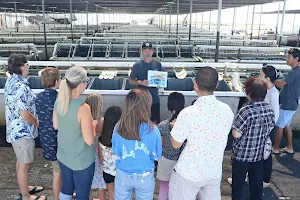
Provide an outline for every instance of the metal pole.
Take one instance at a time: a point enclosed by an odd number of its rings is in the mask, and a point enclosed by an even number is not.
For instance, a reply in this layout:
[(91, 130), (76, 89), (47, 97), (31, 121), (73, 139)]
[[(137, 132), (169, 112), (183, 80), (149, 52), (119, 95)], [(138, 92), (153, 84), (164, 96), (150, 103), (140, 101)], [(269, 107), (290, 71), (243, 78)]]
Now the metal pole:
[(167, 13), (166, 12), (167, 12), (165, 8), (164, 12), (165, 11), (165, 17), (164, 21), (165, 19), (164, 31), (168, 30), (166, 29), (167, 23)]
[(283, 10), (282, 17), (281, 28), (280, 32), (280, 36), (278, 45), (280, 48), (282, 39), (283, 34), (284, 22), (285, 17), (286, 5), (286, 0), (284, 0)]
[(281, 1), (279, 1), (279, 6), (277, 16), (277, 20), (275, 33), (276, 33), (275, 39), (277, 40), (278, 30), (279, 21), (279, 17), (281, 6)]
[(253, 5), (253, 10), (252, 15), (253, 13), (252, 18), (251, 31), (250, 36), (250, 40), (252, 40), (253, 34), (254, 18), (255, 16), (255, 5)]
[(246, 32), (245, 30), (246, 34), (248, 30), (248, 23), (249, 11), (249, 7), (248, 5), (247, 11), (246, 24)]
[(236, 6), (234, 9), (233, 17), (232, 28), (231, 35), (235, 34), (234, 33), (235, 22), (236, 12)]
[(73, 15), (72, 4), (72, 0), (68, 1), (70, 2), (70, 18), (71, 32), (71, 38), (73, 42)]
[(221, 18), (222, 4), (222, 0), (219, 0), (218, 9), (218, 16), (217, 31), (216, 45), (215, 56), (215, 62), (218, 62), (219, 54), (219, 50), (220, 34)]
[(99, 23), (99, 18), (98, 20), (99, 15), (98, 17), (98, 11), (99, 7), (97, 5), (96, 7), (96, 20), (97, 28), (96, 29), (98, 33), (99, 31), (99, 27), (98, 29)]
[(6, 30), (7, 28), (7, 19), (6, 12), (6, 8), (4, 8), (4, 14), (5, 26)]
[(201, 25), (201, 29), (203, 29), (203, 24), (204, 20), (203, 22), (204, 18), (204, 13), (202, 12)]
[(300, 26), (299, 29), (297, 40), (297, 47), (299, 47), (300, 41)]
[(195, 28), (197, 28), (198, 15), (198, 12), (196, 12), (196, 17), (195, 24)]
[(211, 29), (211, 11), (209, 11), (209, 32)]
[(42, 5), (43, 21), (44, 37), (45, 54), (45, 59), (48, 60), (48, 56), (47, 43), (46, 27), (45, 11), (45, 0), (42, 0)]
[(19, 32), (19, 29), (17, 15), (17, 4), (18, 3), (14, 2), (15, 11), (16, 23), (16, 32)]
[(260, 15), (259, 24), (258, 37), (259, 40), (260, 38), (260, 33), (261, 27), (261, 23), (262, 9), (262, 3), (261, 6)]
[[(53, 8), (53, 17), (55, 18), (55, 15), (54, 17), (55, 13), (55, 8)], [(53, 25), (54, 30), (55, 28), (55, 20), (54, 19)]]
[(172, 8), (172, 4), (170, 4), (170, 10), (169, 23), (169, 33), (171, 33), (171, 22)]
[(192, 19), (193, 5), (193, 0), (190, 0), (190, 17), (189, 32), (189, 43), (191, 41), (191, 37), (192, 23)]
[(87, 37), (89, 34), (89, 21), (87, 20), (89, 20), (88, 16), (89, 18), (88, 7), (88, 3), (86, 0), (86, 11), (87, 19), (86, 23)]
[(66, 29), (67, 27), (67, 10), (65, 8), (65, 20), (64, 21)]
[(177, 0), (177, 22), (176, 33), (176, 37), (178, 40), (179, 23), (179, 7), (180, 5), (179, 0)]
[(293, 22), (292, 35), (294, 32), (295, 20), (295, 18), (296, 14), (294, 14)]

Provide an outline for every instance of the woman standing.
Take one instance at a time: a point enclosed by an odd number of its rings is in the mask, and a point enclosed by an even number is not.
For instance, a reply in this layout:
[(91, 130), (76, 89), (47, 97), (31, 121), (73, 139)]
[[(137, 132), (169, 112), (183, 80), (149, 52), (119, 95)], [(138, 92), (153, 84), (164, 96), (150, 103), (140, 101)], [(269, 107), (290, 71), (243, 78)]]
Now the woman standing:
[(116, 165), (117, 170), (115, 180), (115, 200), (132, 200), (133, 189), (135, 192), (136, 199), (141, 200), (153, 200), (154, 190), (155, 187), (154, 172), (155, 167), (154, 160), (159, 160), (161, 156), (162, 150), (161, 136), (157, 127), (153, 125), (150, 118), (151, 114), (151, 110), (152, 98), (150, 93), (148, 90), (140, 89), (132, 89), (126, 97), (125, 102), (125, 109), (118, 124), (116, 125), (112, 139), (112, 149), (114, 154), (118, 156), (118, 159)]
[(267, 93), (267, 88), (264, 82), (255, 78), (251, 78), (245, 82), (245, 93), (251, 102), (239, 111), (233, 124), (232, 134), (234, 138), (232, 161), (232, 200), (242, 200), (244, 184), (247, 172), (248, 173), (250, 188), (250, 200), (262, 200), (263, 180), (263, 159), (265, 143), (275, 124), (275, 116), (272, 107), (267, 103), (264, 100)]
[(35, 95), (29, 86), (27, 81), (25, 78), (29, 73), (29, 65), (25, 56), (20, 54), (12, 54), (8, 60), (8, 70), (11, 76), (7, 79), (4, 90), (5, 96), (5, 103), (6, 129), (7, 133), (6, 138), (7, 142), (12, 144), (17, 159), (16, 168), (17, 179), (21, 192), (20, 199), (27, 200), (35, 198), (42, 200), (46, 198), (44, 197), (34, 196), (33, 194), (44, 189), (41, 187), (36, 187), (28, 186), (28, 172), (30, 165), (34, 160), (35, 139), (38, 135), (38, 129), (39, 125), (36, 113), (35, 100)]
[[(279, 117), (279, 92), (276, 87), (275, 88), (274, 82), (279, 76), (279, 72), (272, 66), (268, 66), (268, 65), (263, 67), (258, 78), (261, 80), (266, 84), (267, 88), (267, 93), (265, 98), (265, 102), (269, 103), (271, 106), (274, 112), (275, 116), (275, 121), (276, 123)], [(263, 174), (264, 172), (263, 179), (263, 186), (264, 188), (269, 186), (270, 184), (271, 177), (272, 171), (272, 156), (270, 155), (268, 159), (264, 161), (263, 167), (264, 169)], [(275, 128), (271, 131), (270, 136), (271, 142), (274, 143), (275, 131), (276, 133)]]
[(89, 200), (90, 191), (94, 174), (95, 167), (94, 150), (93, 146), (94, 142), (95, 130), (98, 122), (92, 118), (91, 109), (89, 105), (80, 100), (80, 95), (84, 92), (89, 81), (86, 70), (80, 67), (72, 67), (67, 70), (65, 75), (60, 84), (58, 96), (53, 113), (53, 127), (58, 130), (58, 144), (57, 159), (58, 159), (62, 174), (62, 189), (59, 198), (62, 200), (68, 200), (72, 199), (73, 192), (76, 191), (76, 200)]

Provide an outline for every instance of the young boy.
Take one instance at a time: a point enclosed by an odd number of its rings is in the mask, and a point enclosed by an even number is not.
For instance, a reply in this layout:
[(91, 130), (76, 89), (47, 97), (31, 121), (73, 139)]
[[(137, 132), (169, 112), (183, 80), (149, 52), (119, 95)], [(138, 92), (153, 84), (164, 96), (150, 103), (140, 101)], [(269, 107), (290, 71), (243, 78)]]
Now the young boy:
[(53, 185), (54, 199), (59, 200), (59, 195), (61, 188), (62, 183), (62, 179), (61, 174), (56, 155), (57, 151), (57, 131), (53, 127), (52, 117), (53, 113), (54, 104), (57, 97), (57, 93), (56, 89), (58, 89), (60, 81), (60, 72), (56, 68), (48, 67), (43, 69), (40, 75), (41, 80), (45, 90), (37, 95), (35, 104), (39, 122), (39, 134), (42, 147), (43, 155), (45, 159), (51, 161), (53, 170)]

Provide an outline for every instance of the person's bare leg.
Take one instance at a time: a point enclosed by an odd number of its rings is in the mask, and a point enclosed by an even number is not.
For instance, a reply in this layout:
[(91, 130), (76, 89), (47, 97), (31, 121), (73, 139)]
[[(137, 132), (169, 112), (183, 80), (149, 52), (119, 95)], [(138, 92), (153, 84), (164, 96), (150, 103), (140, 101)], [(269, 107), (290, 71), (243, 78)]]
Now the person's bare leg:
[(53, 170), (53, 186), (54, 200), (59, 200), (59, 194), (61, 190), (62, 186), (62, 177), (61, 173), (57, 172), (54, 172)]
[(293, 138), (293, 134), (290, 126), (288, 126), (284, 128), (285, 134), (286, 132), (287, 142), (288, 142), (287, 147), (284, 148), (285, 150), (286, 151), (290, 153), (291, 153), (295, 152), (293, 150), (293, 141), (292, 143)]
[(29, 189), (28, 184), (28, 172), (30, 165), (30, 163), (21, 163), (17, 162), (16, 166), (17, 180), (19, 185), (23, 200), (25, 200), (30, 199), (30, 195), (28, 189)]
[(88, 199), (93, 200), (93, 195), (92, 194), (93, 192), (94, 191), (90, 190), (90, 198)]
[(102, 190), (98, 189), (97, 191), (98, 195), (98, 198), (101, 200), (106, 200), (106, 190)]
[(114, 183), (108, 183), (110, 184), (106, 184), (108, 192), (109, 197), (108, 200), (114, 200)]
[(278, 153), (280, 149), (280, 145), (283, 135), (283, 129), (279, 127), (276, 127), (276, 134), (274, 143), (273, 148), (274, 151), (278, 151)]

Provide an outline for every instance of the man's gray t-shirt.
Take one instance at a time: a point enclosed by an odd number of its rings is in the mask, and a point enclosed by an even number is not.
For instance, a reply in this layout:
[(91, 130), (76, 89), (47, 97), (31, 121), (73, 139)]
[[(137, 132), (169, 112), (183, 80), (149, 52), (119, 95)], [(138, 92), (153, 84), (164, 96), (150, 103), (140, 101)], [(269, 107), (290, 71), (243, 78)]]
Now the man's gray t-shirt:
[[(148, 76), (148, 70), (163, 71), (162, 65), (161, 64), (158, 60), (154, 59), (151, 61), (153, 62), (147, 63), (142, 60), (139, 61), (134, 64), (130, 75), (130, 78), (138, 80), (147, 80)], [(140, 88), (144, 88), (148, 89), (152, 96), (152, 104), (158, 103), (160, 102), (159, 99), (158, 88), (154, 87), (137, 86)]]
[(281, 88), (280, 95), (279, 101), (281, 109), (286, 110), (296, 111), (298, 108), (298, 104), (300, 93), (300, 66), (296, 67), (290, 71), (284, 80), (287, 84)]

